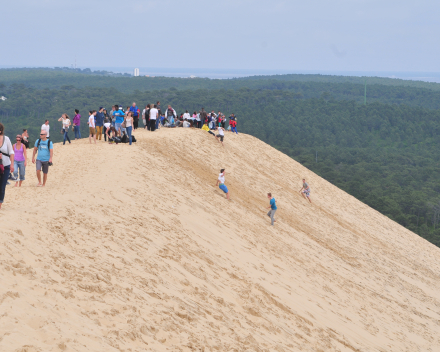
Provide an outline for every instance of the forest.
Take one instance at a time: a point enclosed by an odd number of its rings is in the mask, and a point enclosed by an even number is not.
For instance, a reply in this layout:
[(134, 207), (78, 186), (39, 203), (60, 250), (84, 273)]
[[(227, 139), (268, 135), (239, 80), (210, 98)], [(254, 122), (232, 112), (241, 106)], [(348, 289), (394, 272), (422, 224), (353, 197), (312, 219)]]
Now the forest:
[[(338, 187), (436, 245), (440, 247), (440, 135), (438, 99), (425, 93), (438, 94), (435, 89), (385, 85), (377, 84), (378, 99), (368, 99), (366, 106), (362, 103), (363, 85), (359, 85), (362, 89), (358, 92), (357, 84), (348, 82), (342, 83), (309, 82), (285, 81), (286, 84), (328, 84), (327, 90), (316, 93), (312, 85), (308, 86), (310, 90), (281, 87), (275, 89), (271, 78), (266, 81), (267, 88), (263, 87), (264, 79), (248, 80), (258, 82), (260, 86), (217, 88), (190, 88), (169, 86), (165, 88), (122, 92), (115, 87), (100, 87), (65, 85), (58, 88), (41, 88), (21, 83), (3, 83), (0, 87), (0, 94), (9, 98), (5, 101), (0, 101), (0, 121), (5, 124), (8, 136), (18, 133), (24, 128), (29, 128), (31, 140), (35, 140), (44, 119), (48, 118), (54, 133), (50, 137), (55, 141), (61, 141), (59, 116), (65, 112), (72, 116), (75, 108), (79, 109), (84, 122), (88, 115), (86, 111), (103, 106), (109, 108), (114, 104), (130, 105), (134, 100), (141, 108), (160, 99), (163, 107), (170, 103), (180, 114), (187, 109), (192, 112), (204, 107), (208, 110), (222, 111), (226, 114), (235, 113), (238, 118), (237, 130), (255, 136), (290, 156)], [(417, 104), (405, 104), (405, 96), (412, 97)], [(342, 96), (351, 89), (355, 90), (350, 100)], [(402, 90), (401, 101), (396, 102), (398, 89)], [(85, 135), (87, 126), (83, 122), (82, 128)], [(133, 79), (123, 77), (115, 79)]]
[(375, 77), (368, 78), (315, 75), (292, 75), (258, 76), (245, 78), (227, 79), (152, 77), (123, 77), (100, 71), (95, 74), (89, 69), (85, 69), (80, 72), (76, 72), (71, 69), (16, 69), (0, 70), (0, 94), (5, 95), (2, 87), (10, 86), (14, 84), (23, 84), (27, 87), (42, 89), (54, 89), (69, 86), (80, 88), (92, 87), (101, 88), (113, 88), (122, 93), (131, 94), (137, 91), (141, 92), (173, 88), (181, 90), (218, 90), (222, 89), (229, 90), (247, 89), (260, 90), (288, 90), (296, 93), (302, 99), (319, 98), (342, 100), (353, 100), (359, 103), (364, 102), (364, 80), (367, 84), (367, 102), (381, 102), (389, 104), (401, 104), (436, 109), (440, 108), (440, 84)]

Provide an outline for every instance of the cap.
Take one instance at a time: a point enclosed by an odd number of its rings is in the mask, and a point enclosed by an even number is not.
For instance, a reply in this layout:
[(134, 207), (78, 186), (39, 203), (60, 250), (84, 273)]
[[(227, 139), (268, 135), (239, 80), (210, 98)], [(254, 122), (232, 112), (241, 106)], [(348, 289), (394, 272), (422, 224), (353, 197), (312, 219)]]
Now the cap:
[(99, 110), (103, 109), (103, 107), (100, 107)]

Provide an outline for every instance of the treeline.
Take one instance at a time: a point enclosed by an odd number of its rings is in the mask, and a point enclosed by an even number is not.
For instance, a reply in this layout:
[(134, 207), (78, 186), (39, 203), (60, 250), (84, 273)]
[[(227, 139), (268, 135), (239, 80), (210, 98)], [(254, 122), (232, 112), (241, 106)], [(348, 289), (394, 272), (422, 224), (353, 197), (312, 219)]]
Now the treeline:
[(42, 123), (48, 117), (52, 130), (51, 139), (61, 142), (61, 123), (56, 121), (64, 111), (72, 116), (75, 108), (79, 109), (83, 117), (82, 130), (87, 135), (87, 111), (102, 106), (110, 108), (112, 104), (121, 104), (125, 107), (136, 101), (139, 107), (160, 100), (163, 107), (170, 103), (180, 114), (187, 109), (192, 112), (204, 107), (209, 110), (220, 110), (226, 114), (235, 113), (238, 118), (238, 130), (255, 136), (282, 151), (331, 182), (382, 213), (440, 247), (440, 199), (438, 195), (440, 190), (440, 111), (404, 105), (393, 105), (376, 102), (365, 105), (351, 101), (334, 99), (330, 96), (306, 99), (289, 90), (270, 90), (241, 88), (237, 90), (182, 90), (172, 89), (124, 94), (113, 88), (78, 88), (67, 86), (60, 89), (36, 89), (17, 84), (6, 88), (10, 98), (0, 104), (0, 121), (6, 124), (7, 135), (15, 135), (24, 127), (29, 127), (31, 138), (34, 142)]
[(372, 84), (396, 86), (402, 86), (416, 88), (422, 88), (440, 91), (440, 83), (410, 80), (382, 77), (369, 77), (328, 75), (316, 74), (284, 74), (282, 75), (262, 75), (239, 78), (241, 80), (266, 80), (275, 79), (281, 81), (293, 81), (331, 83), (343, 83), (364, 84), (366, 80), (368, 84)]
[[(359, 103), (364, 102), (364, 83), (359, 81), (359, 77), (326, 76), (316, 75), (285, 75), (222, 80), (218, 79), (154, 77), (118, 77), (72, 72), (64, 70), (23, 69), (21, 70), (0, 70), (0, 94), (7, 95), (5, 88), (12, 85), (23, 84), (27, 87), (39, 89), (58, 89), (72, 86), (77, 88), (96, 87), (114, 88), (121, 93), (129, 94), (174, 88), (180, 90), (237, 90), (241, 89), (264, 90), (287, 90), (295, 93), (297, 99), (323, 98), (327, 100), (353, 100)], [(374, 77), (367, 79), (367, 101), (391, 104), (417, 106), (432, 109), (440, 109), (440, 84), (432, 83), (428, 84), (423, 88), (416, 88), (412, 81), (394, 80)], [(392, 85), (387, 81), (403, 83)], [(437, 85), (439, 89), (434, 89)]]

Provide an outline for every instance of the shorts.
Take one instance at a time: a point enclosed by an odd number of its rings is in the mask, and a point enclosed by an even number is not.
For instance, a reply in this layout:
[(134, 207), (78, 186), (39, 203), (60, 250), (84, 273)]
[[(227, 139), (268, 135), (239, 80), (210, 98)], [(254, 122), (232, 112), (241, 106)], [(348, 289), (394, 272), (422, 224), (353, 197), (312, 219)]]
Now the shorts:
[(228, 189), (225, 184), (220, 184), (219, 187), (224, 193), (228, 193)]
[(119, 131), (121, 127), (121, 124), (123, 123), (115, 123), (115, 127), (116, 131)]
[(48, 174), (49, 166), (49, 161), (41, 161), (37, 159), (36, 162), (36, 169), (37, 171), (41, 171), (42, 168), (43, 174)]
[(311, 196), (310, 195), (310, 190), (304, 190), (303, 192), (306, 196), (307, 197)]
[(216, 137), (218, 138), (219, 137), (221, 142), (223, 142), (224, 136), (225, 135), (221, 135), (217, 134)]
[(96, 134), (95, 129), (94, 127), (89, 127), (89, 134), (93, 136), (94, 135)]

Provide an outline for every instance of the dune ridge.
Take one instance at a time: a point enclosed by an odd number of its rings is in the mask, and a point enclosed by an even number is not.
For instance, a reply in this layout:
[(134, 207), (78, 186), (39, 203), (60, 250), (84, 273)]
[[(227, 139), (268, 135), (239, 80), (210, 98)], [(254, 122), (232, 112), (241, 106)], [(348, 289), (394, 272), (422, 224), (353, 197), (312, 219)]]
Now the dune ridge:
[[(191, 129), (163, 129), (154, 133), (136, 131), (137, 142), (133, 146), (100, 144), (90, 146), (85, 139), (68, 145), (55, 144), (55, 157), (46, 188), (35, 188), (34, 165), (28, 166), (26, 180), (21, 190), (8, 186), (4, 207), (0, 213), (0, 351), (384, 351), (438, 351), (440, 347), (440, 268), (439, 249), (312, 173), (290, 158), (251, 136), (226, 134), (224, 149), (207, 132)], [(272, 192), (278, 203), (277, 222), (273, 228), (267, 215), (267, 192)], [(232, 199), (229, 203), (215, 185), (219, 169), (227, 169), (226, 181)], [(310, 183), (314, 203), (310, 205), (298, 194), (303, 176)]]

